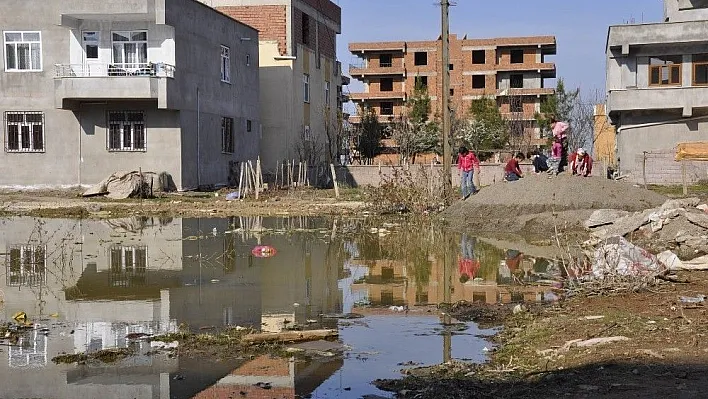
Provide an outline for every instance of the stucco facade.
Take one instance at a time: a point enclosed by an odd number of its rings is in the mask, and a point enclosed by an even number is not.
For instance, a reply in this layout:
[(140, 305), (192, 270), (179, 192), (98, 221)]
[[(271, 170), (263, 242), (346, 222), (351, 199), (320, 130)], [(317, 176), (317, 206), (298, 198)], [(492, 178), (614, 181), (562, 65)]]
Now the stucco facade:
[[(673, 164), (673, 154), (678, 143), (708, 140), (708, 38), (704, 35), (708, 28), (708, 2), (701, 0), (664, 0), (664, 22), (633, 25), (610, 26), (608, 34), (607, 45), (607, 114), (617, 130), (616, 143), (616, 156), (621, 174), (626, 175), (633, 181), (641, 181), (646, 170), (661, 170), (650, 183), (677, 183), (681, 181), (681, 168)], [(708, 178), (707, 165), (696, 163), (688, 165), (688, 179), (694, 181)]]
[(323, 0), (201, 0), (227, 15), (257, 28), (260, 36), (259, 51), (261, 118), (263, 124), (261, 154), (264, 174), (273, 176), (278, 165), (286, 161), (306, 161), (311, 165), (321, 162), (332, 162), (336, 160), (339, 146), (337, 130), (340, 129), (341, 97), (343, 78), (340, 65), (336, 57), (336, 35), (341, 32), (341, 9), (334, 2)]
[(194, 189), (201, 185), (222, 185), (234, 181), (233, 170), (238, 162), (256, 158), (259, 152), (260, 134), (257, 31), (194, 0), (134, 0), (107, 3), (79, 0), (46, 3), (38, 0), (29, 0), (11, 5), (0, 17), (5, 45), (0, 51), (4, 64), (0, 77), (0, 109), (4, 114), (4, 151), (0, 156), (0, 167), (13, 172), (3, 174), (0, 185), (28, 187), (90, 185), (98, 182), (116, 170), (139, 170), (171, 174), (178, 189)]

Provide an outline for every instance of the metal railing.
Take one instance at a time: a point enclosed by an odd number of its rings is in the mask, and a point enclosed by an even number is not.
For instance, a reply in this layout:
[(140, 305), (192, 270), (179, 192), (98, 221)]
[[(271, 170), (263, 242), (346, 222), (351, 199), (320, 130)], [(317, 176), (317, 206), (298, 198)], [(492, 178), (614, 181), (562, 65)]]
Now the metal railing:
[(113, 64), (85, 63), (87, 64), (55, 64), (55, 78), (112, 77), (159, 77), (174, 78), (175, 70), (175, 66), (163, 63), (145, 63)]

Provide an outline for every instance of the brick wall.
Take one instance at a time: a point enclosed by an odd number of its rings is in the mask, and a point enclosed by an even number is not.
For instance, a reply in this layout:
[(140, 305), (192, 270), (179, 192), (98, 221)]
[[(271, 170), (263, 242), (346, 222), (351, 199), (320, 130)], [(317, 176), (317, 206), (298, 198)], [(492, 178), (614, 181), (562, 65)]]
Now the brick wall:
[(322, 15), (334, 21), (337, 25), (341, 25), (341, 8), (337, 5), (331, 1), (327, 0), (300, 0), (319, 11)]
[[(682, 184), (682, 167), (681, 163), (674, 160), (675, 154), (675, 150), (668, 150), (664, 151), (654, 151), (637, 155), (635, 159), (635, 165), (632, 174), (631, 180), (637, 183), (644, 184), (643, 170), (646, 169), (646, 180), (647, 184), (667, 185), (675, 185)], [(708, 179), (708, 162), (690, 161), (685, 161), (686, 177), (687, 183), (692, 184)], [(646, 161), (643, 160), (646, 155)], [(626, 173), (623, 169), (622, 173)]]
[(275, 5), (267, 6), (263, 6), (229, 6), (217, 7), (217, 10), (229, 16), (254, 28), (259, 31), (259, 40), (277, 41), (280, 54), (287, 55), (287, 36), (286, 13), (286, 6)]
[[(316, 48), (316, 44), (319, 44), (319, 48), (321, 55), (332, 59), (336, 59), (336, 32), (330, 29), (322, 22), (318, 23), (315, 17), (305, 13), (301, 9), (293, 8), (293, 38), (296, 43), (306, 46), (314, 51)], [(307, 29), (304, 25), (305, 21), (308, 25)], [(305, 19), (303, 15), (309, 16)]]

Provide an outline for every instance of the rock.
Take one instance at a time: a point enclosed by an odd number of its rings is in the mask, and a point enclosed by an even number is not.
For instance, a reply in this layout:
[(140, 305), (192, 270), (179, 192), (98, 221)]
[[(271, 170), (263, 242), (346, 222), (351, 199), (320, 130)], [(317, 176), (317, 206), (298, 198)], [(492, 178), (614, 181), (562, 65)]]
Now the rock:
[(708, 229), (708, 215), (699, 213), (694, 213), (686, 212), (686, 215), (685, 215), (689, 222), (705, 229)]
[(671, 199), (666, 201), (660, 208), (661, 210), (665, 210), (683, 208), (691, 208), (696, 207), (700, 202), (700, 198), (695, 198), (675, 199)]
[(696, 207), (696, 208), (704, 212), (708, 213), (708, 204), (701, 204), (697, 206)]
[(612, 337), (593, 338), (587, 340), (577, 339), (566, 342), (562, 347), (558, 349), (558, 352), (565, 352), (569, 351), (572, 347), (590, 347), (598, 345), (605, 344), (620, 342), (631, 340), (624, 336), (614, 336)]
[(589, 229), (610, 224), (612, 224), (619, 219), (620, 219), (629, 215), (629, 212), (620, 210), (610, 209), (600, 209), (594, 211), (591, 215), (589, 219), (584, 222), (585, 227)]
[(683, 270), (683, 263), (678, 257), (678, 256), (671, 251), (667, 250), (657, 255), (658, 261), (665, 266), (670, 270)]
[(613, 224), (597, 230), (592, 233), (592, 236), (601, 239), (606, 239), (613, 236), (622, 236), (635, 231), (649, 222), (648, 217), (654, 210), (650, 209), (642, 212), (638, 212), (624, 217), (615, 221)]

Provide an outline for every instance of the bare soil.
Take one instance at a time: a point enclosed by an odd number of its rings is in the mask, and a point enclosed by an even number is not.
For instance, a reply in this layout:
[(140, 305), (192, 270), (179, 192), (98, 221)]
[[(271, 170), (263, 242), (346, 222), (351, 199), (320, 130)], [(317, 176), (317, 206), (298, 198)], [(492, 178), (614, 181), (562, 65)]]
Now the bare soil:
[[(708, 309), (704, 303), (683, 303), (679, 297), (708, 293), (708, 272), (681, 273), (680, 279), (688, 280), (687, 284), (665, 283), (640, 293), (576, 298), (508, 317), (503, 322), (504, 330), (493, 339), (500, 345), (487, 365), (477, 366), (455, 363), (406, 371), (405, 379), (378, 381), (378, 387), (395, 392), (402, 398), (464, 398), (509, 397), (540, 398), (557, 397), (588, 398), (704, 398), (708, 389), (708, 381), (704, 377), (708, 369)], [(580, 348), (561, 349), (569, 340), (607, 337), (626, 336), (627, 341)]]
[(442, 216), (454, 230), (482, 233), (499, 233), (516, 234), (536, 240), (550, 239), (556, 232), (584, 237), (586, 233), (582, 224), (590, 215), (593, 209), (617, 209), (631, 211), (637, 211), (659, 206), (669, 198), (661, 194), (626, 183), (594, 177), (584, 178), (566, 175), (560, 175), (549, 179), (547, 174), (537, 175), (532, 174), (516, 182), (500, 182), (481, 189), (479, 193), (463, 201), (458, 201), (443, 212)]

